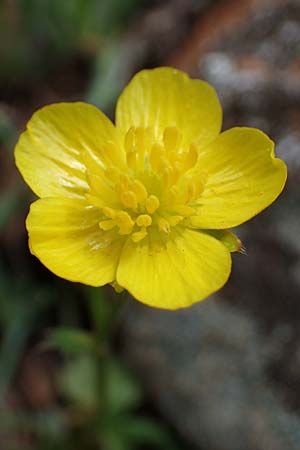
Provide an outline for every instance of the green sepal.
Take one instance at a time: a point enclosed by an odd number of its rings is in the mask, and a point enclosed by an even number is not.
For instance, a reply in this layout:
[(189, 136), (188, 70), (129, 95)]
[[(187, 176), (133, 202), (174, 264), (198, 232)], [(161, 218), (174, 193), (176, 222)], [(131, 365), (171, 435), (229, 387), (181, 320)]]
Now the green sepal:
[(235, 234), (228, 230), (200, 230), (214, 237), (220, 241), (227, 247), (230, 252), (236, 252), (241, 251), (242, 247), (242, 243), (241, 241)]

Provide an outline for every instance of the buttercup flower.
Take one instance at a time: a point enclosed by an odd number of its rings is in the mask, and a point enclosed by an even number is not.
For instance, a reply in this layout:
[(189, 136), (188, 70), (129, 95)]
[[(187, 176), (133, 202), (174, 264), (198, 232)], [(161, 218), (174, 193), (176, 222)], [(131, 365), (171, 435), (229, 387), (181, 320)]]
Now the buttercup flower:
[(182, 72), (171, 68), (159, 68), (152, 70), (144, 70), (135, 75), (118, 100), (116, 111), (116, 126), (94, 106), (83, 103), (63, 103), (46, 106), (34, 114), (20, 138), (15, 151), (16, 163), (26, 182), (40, 199), (32, 204), (26, 221), (30, 249), (49, 270), (66, 279), (95, 286), (111, 283), (126, 289), (138, 300), (152, 306), (170, 309), (185, 307), (204, 298), (224, 285), (231, 271), (231, 251), (239, 250), (240, 242), (236, 236), (227, 230), (248, 220), (272, 203), (283, 189), (286, 179), (286, 165), (274, 156), (274, 143), (260, 130), (248, 128), (234, 128), (220, 134), (222, 115), (220, 104), (213, 88), (203, 81), (192, 79)]

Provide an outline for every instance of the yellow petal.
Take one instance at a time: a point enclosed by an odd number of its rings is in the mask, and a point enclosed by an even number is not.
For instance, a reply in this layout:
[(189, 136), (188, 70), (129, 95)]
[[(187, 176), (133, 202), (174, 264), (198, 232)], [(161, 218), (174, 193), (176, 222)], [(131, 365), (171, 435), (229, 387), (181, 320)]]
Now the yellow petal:
[(210, 145), (200, 153), (197, 166), (206, 172), (207, 179), (204, 191), (196, 202), (198, 216), (191, 219), (192, 224), (200, 228), (221, 229), (234, 227), (250, 219), (271, 204), (281, 192), (286, 182), (287, 170), (285, 164), (280, 160), (274, 157), (274, 143), (261, 131), (249, 128), (234, 128), (223, 133)]
[[(16, 163), (26, 182), (39, 197), (62, 196), (81, 197), (88, 188), (85, 176), (85, 165), (81, 155), (83, 151), (92, 153), (96, 159), (101, 160), (102, 166), (109, 162), (116, 164), (124, 158), (119, 144), (116, 130), (114, 126), (106, 116), (93, 106), (85, 103), (61, 103), (44, 107), (35, 113), (27, 124), (27, 129), (21, 136), (16, 146), (15, 153)], [(103, 146), (107, 140), (117, 142), (116, 148), (120, 151), (107, 155)]]
[(133, 244), (132, 240), (128, 240), (123, 249), (117, 272), (117, 282), (131, 293), (138, 300), (151, 306), (167, 309), (175, 309), (189, 306), (195, 302), (202, 300), (215, 291), (221, 288), (227, 280), (231, 269), (231, 259), (229, 251), (223, 244), (213, 237), (204, 233), (187, 229), (183, 229), (171, 235), (159, 249), (148, 236), (137, 244)]
[(113, 232), (103, 232), (99, 226), (99, 212), (96, 208), (90, 207), (82, 200), (67, 198), (45, 198), (37, 201), (31, 205), (30, 212), (27, 218), (26, 224), (29, 234), (29, 244), (31, 252), (50, 270), (57, 275), (68, 280), (95, 286), (101, 286), (115, 280), (115, 273), (122, 246), (122, 239), (115, 240)]
[(170, 67), (163, 67), (150, 70), (144, 70), (135, 75), (123, 92), (118, 100), (116, 112), (116, 126), (124, 136), (131, 126), (153, 127), (157, 139), (163, 140), (163, 130), (168, 127), (177, 127), (183, 135), (183, 148), (192, 142), (197, 142), (202, 148), (214, 139), (220, 131), (222, 118), (222, 111), (215, 90), (205, 82), (189, 78), (185, 73)]

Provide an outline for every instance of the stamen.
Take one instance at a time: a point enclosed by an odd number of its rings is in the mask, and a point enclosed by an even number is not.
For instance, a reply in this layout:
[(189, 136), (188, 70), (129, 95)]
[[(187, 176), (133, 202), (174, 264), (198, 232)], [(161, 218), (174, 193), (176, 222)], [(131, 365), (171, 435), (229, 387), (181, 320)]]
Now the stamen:
[(175, 226), (181, 222), (181, 220), (182, 222), (184, 218), (183, 216), (175, 215), (174, 216), (170, 216), (169, 215), (168, 220), (171, 226)]
[(146, 209), (149, 214), (152, 214), (159, 208), (160, 204), (159, 200), (155, 195), (151, 195), (147, 198), (146, 203)]
[(177, 204), (179, 201), (180, 192), (178, 187), (177, 185), (173, 185), (167, 193), (168, 199), (168, 203), (171, 204)]
[(160, 231), (167, 233), (170, 233), (170, 224), (165, 218), (161, 217), (160, 216), (157, 220), (158, 227)]
[(132, 185), (132, 189), (133, 191), (136, 195), (138, 202), (140, 203), (144, 202), (147, 198), (148, 195), (145, 187), (139, 180), (135, 180)]
[(105, 220), (107, 221), (102, 221), (99, 223), (99, 227), (103, 230), (106, 231), (110, 230), (116, 226), (117, 224), (115, 220)]
[(106, 178), (110, 181), (114, 183), (118, 182), (120, 174), (120, 172), (116, 167), (110, 166), (112, 167), (108, 167), (105, 172), (106, 176)]
[(119, 152), (117, 147), (115, 143), (112, 141), (107, 141), (103, 146), (101, 149), (102, 150), (101, 153), (102, 154), (104, 159), (107, 159), (108, 162), (113, 164), (117, 162), (119, 158), (118, 156)]
[(135, 127), (131, 127), (127, 132), (125, 136), (124, 143), (125, 151), (126, 153), (130, 153), (135, 151)]
[(164, 149), (161, 145), (156, 143), (152, 146), (150, 154), (150, 163), (153, 170), (159, 172), (161, 168), (162, 157), (164, 153)]
[(164, 185), (165, 189), (169, 189), (171, 186), (175, 184), (178, 178), (179, 172), (177, 168), (178, 167), (173, 167), (169, 165), (164, 170), (163, 177)]
[(137, 202), (137, 198), (134, 192), (130, 190), (126, 191), (121, 194), (121, 200), (124, 206), (135, 210), (136, 209), (138, 204)]
[(123, 189), (126, 190), (129, 188), (130, 184), (130, 180), (129, 176), (125, 174), (121, 174), (120, 177), (120, 183)]
[(178, 151), (179, 145), (180, 145), (182, 136), (176, 127), (166, 127), (163, 134), (163, 139), (164, 145), (168, 153), (173, 151), (174, 152)]
[(104, 206), (102, 210), (105, 216), (111, 219), (114, 219), (116, 216), (116, 211), (114, 209), (107, 206)]
[[(91, 204), (96, 206), (103, 212), (102, 221), (98, 223), (101, 230), (108, 231), (116, 227), (120, 235), (130, 235), (133, 242), (139, 242), (145, 238), (154, 226), (155, 233), (160, 232), (168, 235), (174, 227), (184, 221), (191, 220), (186, 218), (197, 215), (195, 209), (189, 206), (193, 200), (198, 198), (203, 191), (206, 181), (205, 175), (199, 170), (190, 170), (197, 164), (198, 156), (198, 150), (196, 144), (191, 144), (187, 153), (181, 149), (182, 135), (175, 126), (166, 127), (163, 133), (162, 143), (155, 143), (153, 129), (141, 127), (130, 127), (125, 136), (124, 141), (128, 170), (122, 170), (114, 165), (113, 159), (117, 153), (118, 148), (114, 142), (108, 141), (101, 150), (107, 152), (107, 159), (111, 162), (112, 166), (106, 169), (102, 168), (102, 178), (103, 182), (95, 194), (99, 191), (103, 194), (104, 187), (106, 187), (109, 195), (95, 203), (91, 199), (94, 194), (93, 189), (94, 185), (90, 184), (91, 191), (86, 195)], [(98, 174), (92, 175), (96, 178), (99, 185)], [(160, 201), (160, 192), (163, 196)]]
[(185, 165), (185, 170), (188, 170), (192, 168), (196, 163), (198, 159), (198, 152), (197, 148), (195, 144), (191, 144), (188, 152), (186, 153), (185, 162), (184, 167)]
[(148, 234), (145, 228), (142, 228), (141, 231), (136, 232), (131, 235), (131, 237), (132, 241), (136, 243), (139, 242), (144, 239), (147, 235)]
[(152, 220), (151, 216), (147, 215), (148, 214), (145, 214), (138, 216), (136, 220), (136, 224), (140, 227), (147, 227), (151, 225), (152, 224)]
[(135, 148), (138, 155), (139, 163), (141, 170), (144, 166), (145, 147), (146, 143), (146, 129), (143, 127), (137, 127), (135, 131)]
[(116, 220), (117, 224), (119, 227), (119, 233), (120, 235), (124, 235), (131, 234), (132, 230), (134, 226), (134, 222), (129, 214), (125, 211), (119, 211), (117, 214)]
[(136, 161), (137, 163), (136, 157), (136, 153), (134, 152), (128, 152), (126, 155), (126, 160), (129, 167), (133, 169), (136, 168)]

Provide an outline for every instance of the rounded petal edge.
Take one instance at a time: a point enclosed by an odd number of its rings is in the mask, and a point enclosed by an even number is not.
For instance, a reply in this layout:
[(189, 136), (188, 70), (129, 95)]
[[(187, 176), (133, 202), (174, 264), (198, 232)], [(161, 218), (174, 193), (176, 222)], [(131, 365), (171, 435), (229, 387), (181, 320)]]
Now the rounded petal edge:
[(156, 139), (160, 140), (165, 128), (171, 126), (176, 126), (183, 135), (183, 146), (189, 145), (191, 142), (195, 142), (201, 148), (208, 144), (219, 134), (222, 123), (222, 109), (215, 89), (205, 81), (190, 78), (186, 73), (171, 67), (161, 67), (152, 69), (146, 69), (139, 72), (132, 78), (119, 97), (116, 110), (116, 125), (123, 136), (131, 126), (153, 127)]
[(31, 253), (39, 259), (51, 272), (60, 277), (73, 282), (78, 282), (92, 286), (102, 286), (115, 280), (117, 266), (123, 244), (120, 239), (116, 239), (112, 234), (102, 232), (99, 227), (99, 211), (95, 208), (88, 206), (85, 201), (67, 198), (45, 198), (38, 200), (31, 205), (26, 221), (26, 225), (29, 236), (29, 246)]
[(204, 191), (196, 203), (198, 215), (191, 220), (192, 227), (212, 229), (225, 229), (237, 226), (252, 218), (273, 203), (283, 190), (287, 177), (287, 167), (283, 161), (275, 157), (274, 148), (274, 142), (262, 131), (252, 128), (241, 127), (228, 130), (220, 134), (212, 144), (199, 154), (198, 166), (207, 172), (207, 183)]
[(229, 250), (218, 240), (207, 234), (194, 230), (184, 229), (170, 238), (157, 250), (157, 245), (147, 239), (136, 245), (132, 245), (132, 242), (127, 241), (121, 254), (117, 272), (117, 282), (139, 301), (149, 306), (163, 309), (174, 310), (187, 307), (206, 298), (211, 294), (222, 288), (227, 281), (231, 271), (231, 258)]
[[(72, 103), (57, 103), (45, 106), (35, 112), (27, 124), (26, 130), (21, 135), (15, 147), (15, 162), (25, 181), (38, 197), (49, 197), (60, 196), (82, 198), (88, 187), (85, 174), (86, 170), (85, 163), (82, 157), (82, 153), (87, 151), (93, 154), (95, 158), (101, 161), (108, 155), (101, 154), (101, 148), (106, 141), (118, 142), (118, 134), (112, 122), (99, 110), (95, 106), (81, 102)], [(124, 155), (120, 153), (120, 160), (124, 159)], [(118, 155), (111, 155), (115, 160)], [(115, 148), (122, 148), (119, 144)]]

